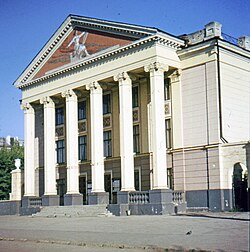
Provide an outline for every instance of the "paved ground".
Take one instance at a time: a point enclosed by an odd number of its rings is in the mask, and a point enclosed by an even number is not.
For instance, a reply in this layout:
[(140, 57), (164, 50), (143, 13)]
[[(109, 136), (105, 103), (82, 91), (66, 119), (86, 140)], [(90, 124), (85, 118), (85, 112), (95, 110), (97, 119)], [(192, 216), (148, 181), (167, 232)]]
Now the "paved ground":
[(138, 216), (116, 217), (94, 217), (72, 218), (54, 218), (7, 216), (0, 216), (0, 251), (17, 252), (67, 251), (78, 252), (114, 252), (119, 251), (123, 252), (148, 251), (161, 252), (171, 249), (170, 251), (243, 251), (249, 251), (249, 213), (236, 213), (204, 214), (192, 214), (177, 216)]

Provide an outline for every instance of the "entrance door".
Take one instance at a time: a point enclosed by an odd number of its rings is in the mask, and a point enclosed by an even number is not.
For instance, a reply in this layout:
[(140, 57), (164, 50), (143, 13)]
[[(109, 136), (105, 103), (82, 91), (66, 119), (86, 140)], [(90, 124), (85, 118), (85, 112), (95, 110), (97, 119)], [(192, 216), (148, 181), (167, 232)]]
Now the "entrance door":
[(86, 205), (87, 205), (87, 176), (85, 175), (81, 176), (79, 178), (79, 191), (83, 196), (83, 204)]
[(247, 211), (247, 178), (245, 173), (244, 175), (244, 172), (240, 163), (238, 163), (234, 165), (233, 182), (234, 195), (235, 207), (236, 209), (240, 210)]
[(66, 180), (64, 179), (58, 179), (56, 180), (57, 184), (57, 196), (58, 194), (60, 199), (59, 203), (61, 207), (62, 206), (64, 205), (64, 196), (66, 193)]
[(112, 203), (112, 178), (111, 173), (105, 173), (104, 178), (105, 191), (109, 193), (109, 202)]

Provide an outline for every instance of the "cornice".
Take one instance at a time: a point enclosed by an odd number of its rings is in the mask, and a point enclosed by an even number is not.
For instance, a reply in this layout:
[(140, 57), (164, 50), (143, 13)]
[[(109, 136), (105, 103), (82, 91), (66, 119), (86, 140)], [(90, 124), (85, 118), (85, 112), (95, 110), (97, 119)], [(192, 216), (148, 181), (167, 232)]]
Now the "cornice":
[(174, 39), (167, 38), (163, 36), (153, 35), (148, 37), (137, 40), (127, 45), (119, 47), (109, 51), (106, 51), (103, 53), (86, 58), (78, 62), (72, 64), (72, 63), (62, 67), (49, 72), (49, 73), (44, 76), (41, 77), (30, 81), (25, 81), (28, 79), (23, 79), (20, 84), (16, 85), (17, 88), (22, 88), (44, 81), (48, 79), (59, 75), (79, 68), (96, 62), (113, 56), (130, 50), (145, 44), (151, 43), (160, 44), (165, 46), (174, 50), (178, 50), (184, 44), (177, 41), (174, 37)]

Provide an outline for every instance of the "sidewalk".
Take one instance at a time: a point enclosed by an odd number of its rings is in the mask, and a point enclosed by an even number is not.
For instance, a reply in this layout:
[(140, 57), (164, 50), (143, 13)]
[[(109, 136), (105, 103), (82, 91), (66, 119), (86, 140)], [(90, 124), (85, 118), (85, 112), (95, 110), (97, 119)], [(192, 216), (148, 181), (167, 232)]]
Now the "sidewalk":
[[(211, 217), (207, 215), (199, 216), (193, 213), (191, 214), (172, 216), (151, 216), (101, 217), (66, 218), (66, 217), (57, 218), (14, 216), (0, 216), (0, 251), (25, 252), (60, 251), (85, 252), (115, 252), (119, 251), (124, 252), (130, 252), (143, 251), (147, 252), (180, 251), (221, 251), (231, 252), (240, 251), (249, 251), (249, 220), (246, 220), (243, 213), (218, 213), (211, 213)], [(232, 217), (238, 217), (233, 220)]]
[(239, 220), (246, 221), (250, 221), (250, 212), (187, 212), (189, 213), (178, 214), (179, 216), (183, 216), (200, 217), (216, 218), (223, 219)]

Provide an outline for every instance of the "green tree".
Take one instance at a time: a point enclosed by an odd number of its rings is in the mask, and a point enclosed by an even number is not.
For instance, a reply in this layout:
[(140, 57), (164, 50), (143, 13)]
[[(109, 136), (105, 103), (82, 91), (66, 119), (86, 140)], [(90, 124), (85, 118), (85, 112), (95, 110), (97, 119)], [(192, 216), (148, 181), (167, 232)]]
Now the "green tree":
[(5, 200), (9, 199), (9, 194), (11, 191), (11, 171), (16, 168), (15, 167), (15, 159), (20, 158), (21, 160), (21, 169), (23, 169), (24, 152), (24, 148), (23, 146), (19, 146), (18, 143), (14, 143), (14, 144), (11, 148), (5, 147), (3, 147), (0, 151), (0, 200)]

